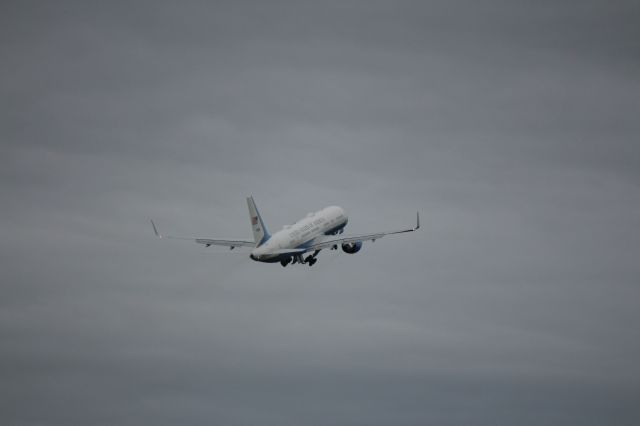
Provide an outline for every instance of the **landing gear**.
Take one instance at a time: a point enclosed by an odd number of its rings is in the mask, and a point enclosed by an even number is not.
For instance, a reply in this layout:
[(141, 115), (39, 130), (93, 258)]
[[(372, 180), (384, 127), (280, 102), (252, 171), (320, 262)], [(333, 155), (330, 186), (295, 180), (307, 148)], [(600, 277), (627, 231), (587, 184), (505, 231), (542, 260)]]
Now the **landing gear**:
[(313, 254), (306, 257), (305, 262), (309, 264), (309, 266), (313, 266), (317, 261), (316, 256), (319, 254), (320, 250), (316, 250)]
[(312, 267), (317, 261), (316, 257), (321, 250), (316, 250), (313, 254), (303, 257), (302, 253), (297, 253), (287, 258), (280, 260), (281, 266), (286, 267), (289, 263), (294, 264), (307, 264)]
[(284, 259), (280, 261), (281, 265), (284, 267), (285, 267), (293, 260), (290, 258), (286, 258), (288, 259)]

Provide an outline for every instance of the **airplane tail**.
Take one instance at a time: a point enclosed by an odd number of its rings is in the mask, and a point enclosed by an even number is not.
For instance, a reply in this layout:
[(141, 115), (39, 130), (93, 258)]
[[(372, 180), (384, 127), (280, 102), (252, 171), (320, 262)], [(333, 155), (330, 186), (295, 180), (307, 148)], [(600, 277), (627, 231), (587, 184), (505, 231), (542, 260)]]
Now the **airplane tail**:
[(254, 239), (257, 247), (261, 245), (269, 239), (270, 235), (267, 230), (265, 225), (256, 206), (252, 196), (247, 198), (247, 201), (251, 223)]

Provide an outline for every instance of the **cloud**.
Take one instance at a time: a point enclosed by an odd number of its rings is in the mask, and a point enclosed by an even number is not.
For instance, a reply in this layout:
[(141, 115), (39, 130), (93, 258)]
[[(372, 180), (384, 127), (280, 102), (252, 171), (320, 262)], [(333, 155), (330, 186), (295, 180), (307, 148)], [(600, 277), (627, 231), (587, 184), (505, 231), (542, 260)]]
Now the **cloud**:
[[(228, 423), (297, 424), (390, 424), (637, 423), (638, 366), (637, 258), (640, 251), (638, 177), (638, 37), (632, 2), (501, 2), (404, 2), (145, 3), (58, 3), (54, 6), (18, 2), (3, 4), (0, 73), (2, 149), (0, 160), (2, 291), (0, 306), (2, 424), (176, 424)], [(234, 253), (152, 238), (149, 216), (173, 234), (246, 238), (251, 236), (243, 197), (252, 193), (272, 231), (324, 206), (338, 204), (348, 210), (350, 232), (395, 228), (412, 222), (418, 208), (424, 223), (420, 233), (368, 243), (358, 255), (322, 252), (314, 268), (258, 264)]]

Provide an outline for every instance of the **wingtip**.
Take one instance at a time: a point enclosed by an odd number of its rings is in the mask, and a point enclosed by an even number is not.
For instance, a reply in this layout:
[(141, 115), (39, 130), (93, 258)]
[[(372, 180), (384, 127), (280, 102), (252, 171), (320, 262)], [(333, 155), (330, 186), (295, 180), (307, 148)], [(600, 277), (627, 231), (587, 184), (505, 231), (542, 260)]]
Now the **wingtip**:
[(416, 214), (416, 227), (414, 229), (416, 230), (420, 228), (420, 223), (419, 210)]
[(162, 235), (160, 234), (156, 225), (152, 219), (149, 219), (152, 225), (154, 232), (155, 236), (159, 238), (162, 238)]

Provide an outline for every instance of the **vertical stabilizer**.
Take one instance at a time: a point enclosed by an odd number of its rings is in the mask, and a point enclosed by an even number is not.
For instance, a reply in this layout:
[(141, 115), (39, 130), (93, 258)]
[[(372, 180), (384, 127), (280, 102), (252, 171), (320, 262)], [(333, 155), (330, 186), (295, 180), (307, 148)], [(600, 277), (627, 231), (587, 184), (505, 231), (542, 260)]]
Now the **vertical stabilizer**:
[(251, 225), (255, 242), (256, 242), (256, 247), (261, 245), (265, 242), (270, 238), (270, 234), (269, 234), (252, 197), (248, 197), (247, 202), (249, 210), (250, 220)]

